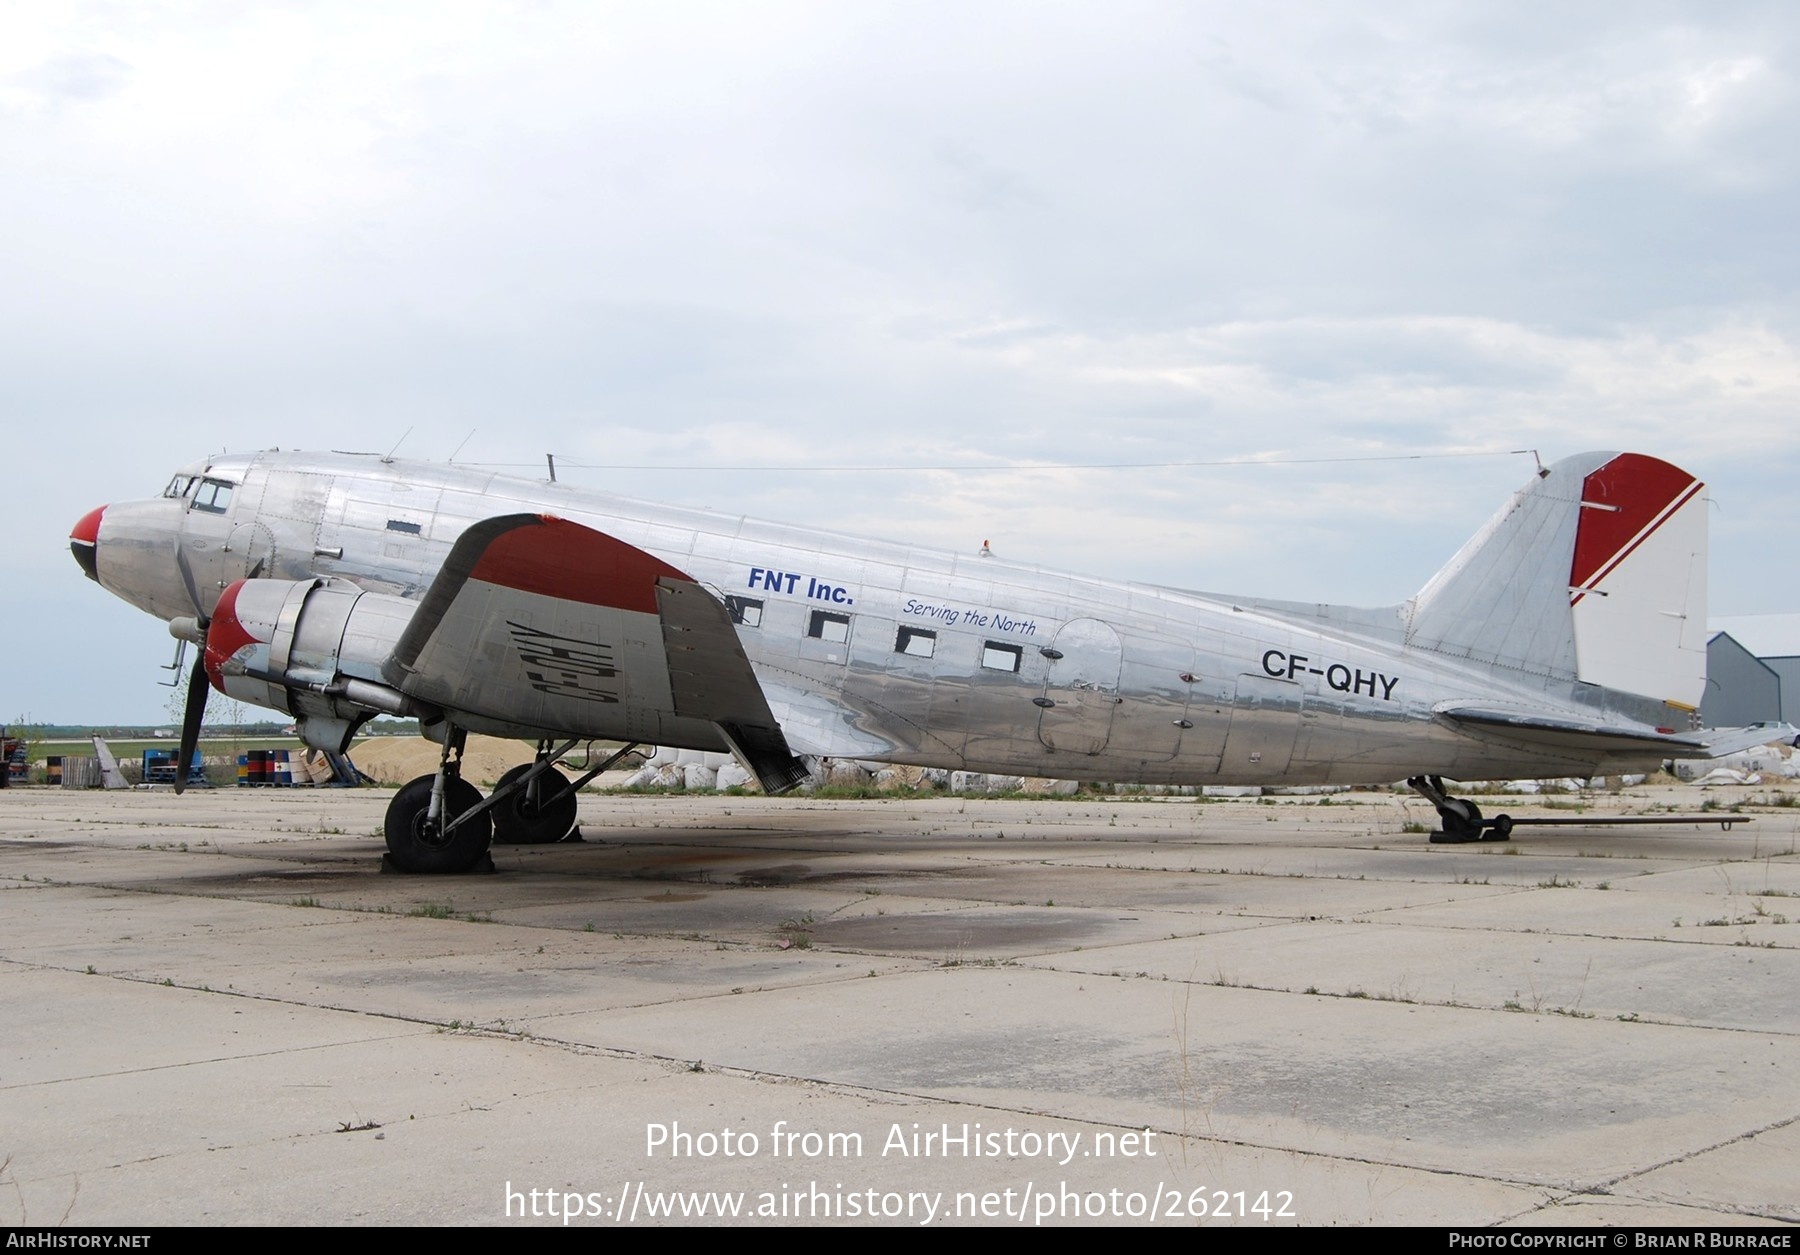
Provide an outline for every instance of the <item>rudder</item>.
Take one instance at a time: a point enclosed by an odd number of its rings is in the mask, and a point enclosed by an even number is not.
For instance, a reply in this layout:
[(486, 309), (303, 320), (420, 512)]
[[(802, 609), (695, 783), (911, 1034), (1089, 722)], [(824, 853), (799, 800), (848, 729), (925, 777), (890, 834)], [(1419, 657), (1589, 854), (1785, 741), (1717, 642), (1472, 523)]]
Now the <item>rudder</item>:
[(1678, 467), (1644, 454), (1601, 452), (1563, 458), (1521, 489), (1428, 583), (1410, 604), (1408, 645), (1532, 675), (1579, 681), (1691, 709), (1698, 705), (1705, 683), (1707, 500), (1704, 484)]

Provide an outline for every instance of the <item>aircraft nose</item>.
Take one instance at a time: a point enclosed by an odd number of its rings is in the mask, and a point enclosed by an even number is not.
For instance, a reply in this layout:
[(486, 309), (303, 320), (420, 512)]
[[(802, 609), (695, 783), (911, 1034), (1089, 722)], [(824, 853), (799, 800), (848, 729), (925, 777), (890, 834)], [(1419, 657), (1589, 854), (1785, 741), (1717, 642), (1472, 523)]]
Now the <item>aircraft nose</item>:
[(70, 534), (70, 548), (75, 559), (89, 579), (97, 581), (97, 540), (103, 515), (107, 507), (103, 506), (86, 513), (77, 523)]

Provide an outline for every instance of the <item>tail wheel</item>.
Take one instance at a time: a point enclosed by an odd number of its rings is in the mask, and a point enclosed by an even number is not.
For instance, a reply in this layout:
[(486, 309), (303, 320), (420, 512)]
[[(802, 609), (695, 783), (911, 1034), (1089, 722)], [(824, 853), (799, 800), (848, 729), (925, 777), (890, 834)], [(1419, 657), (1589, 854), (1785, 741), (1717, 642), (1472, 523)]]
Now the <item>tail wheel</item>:
[(482, 800), (479, 790), (456, 776), (445, 780), (443, 816), (435, 822), (428, 817), (435, 775), (418, 777), (401, 788), (389, 805), (384, 826), (388, 850), (393, 866), (403, 872), (426, 874), (458, 873), (471, 871), (487, 852), (494, 832), (490, 812), (485, 812), (447, 831), (446, 822), (478, 806)]
[[(546, 769), (527, 785), (499, 802), (493, 809), (496, 842), (507, 844), (541, 844), (561, 841), (575, 826), (579, 799), (573, 791), (565, 792), (569, 780), (553, 766)], [(495, 788), (497, 792), (523, 776), (530, 768), (531, 764), (522, 764), (503, 773)], [(545, 803), (540, 799), (554, 799)]]
[[(1430, 841), (1435, 844), (1457, 844), (1477, 842), (1483, 839), (1483, 817), (1479, 807), (1472, 801), (1462, 798), (1447, 798), (1437, 808), (1441, 826), (1441, 831), (1432, 835)], [(1510, 830), (1510, 818), (1507, 822)]]

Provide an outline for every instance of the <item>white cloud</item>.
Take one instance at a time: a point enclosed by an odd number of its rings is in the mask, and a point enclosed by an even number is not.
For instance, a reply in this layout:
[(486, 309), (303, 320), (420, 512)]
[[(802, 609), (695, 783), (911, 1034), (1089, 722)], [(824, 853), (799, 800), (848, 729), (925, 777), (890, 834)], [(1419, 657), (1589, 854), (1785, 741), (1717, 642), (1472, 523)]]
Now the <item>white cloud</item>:
[[(1788, 6), (1399, 5), (1370, 10), (1297, 1), (1273, 6), (1143, 3), (1108, 6), (720, 4), (13, 6), (0, 21), (0, 413), (30, 435), (4, 466), (10, 503), (30, 523), (2, 560), (13, 583), (77, 580), (62, 535), (94, 503), (154, 490), (171, 466), (206, 448), (272, 445), (380, 449), (443, 457), (475, 429), (461, 458), (536, 466), (554, 450), (577, 482), (967, 549), (990, 537), (1008, 556), (1229, 590), (1368, 601), (1404, 597), (1531, 469), (1528, 456), (1224, 469), (1174, 463), (1629, 446), (1675, 458), (1710, 478), (1718, 505), (1714, 605), (1739, 612), (1791, 609), (1754, 542), (1785, 527), (1796, 453), (1800, 161), (1791, 137), (1800, 17)], [(1149, 462), (1165, 469), (902, 475), (585, 470), (607, 463), (750, 466)], [(96, 705), (157, 676), (106, 657), (66, 683)], [(54, 625), (25, 615), (28, 660), (52, 655)], [(164, 659), (161, 629), (147, 623), (125, 648)], [(9, 660), (9, 686), (41, 681)]]

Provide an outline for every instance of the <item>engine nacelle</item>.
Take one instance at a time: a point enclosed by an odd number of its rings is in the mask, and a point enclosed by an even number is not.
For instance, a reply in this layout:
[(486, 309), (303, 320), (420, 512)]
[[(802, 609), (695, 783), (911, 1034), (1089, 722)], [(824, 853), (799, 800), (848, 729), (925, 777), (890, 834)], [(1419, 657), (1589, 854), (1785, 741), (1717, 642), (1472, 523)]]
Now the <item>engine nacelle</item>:
[(348, 582), (320, 578), (300, 581), (241, 580), (224, 589), (206, 632), (204, 664), (212, 685), (227, 696), (294, 716), (300, 738), (315, 748), (343, 753), (357, 728), (376, 713), (429, 717), (435, 714), (382, 681), (381, 671), (418, 604), (390, 595), (366, 592)]

